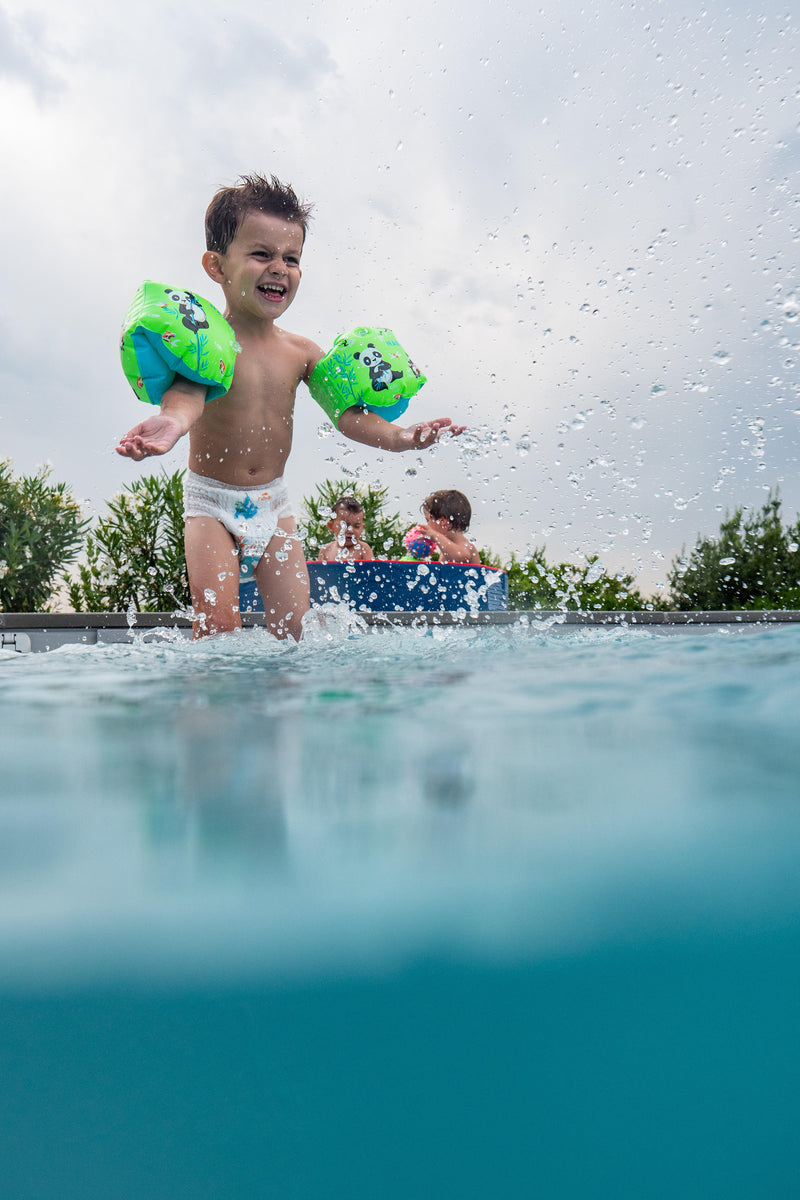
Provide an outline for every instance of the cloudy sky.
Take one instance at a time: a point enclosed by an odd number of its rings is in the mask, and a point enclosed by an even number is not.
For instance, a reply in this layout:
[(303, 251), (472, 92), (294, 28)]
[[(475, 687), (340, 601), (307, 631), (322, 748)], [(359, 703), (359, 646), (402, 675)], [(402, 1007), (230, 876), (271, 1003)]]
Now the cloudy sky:
[[(412, 520), (424, 495), (438, 486), (459, 486), (473, 499), (475, 536), (503, 555), (546, 543), (549, 559), (598, 553), (608, 569), (629, 569), (652, 591), (683, 544), (716, 530), (727, 507), (762, 504), (770, 488), (781, 487), (787, 518), (800, 511), (800, 36), (789, 5), (569, 0), (375, 3), (225, 0), (225, 4), (103, 0), (0, 0), (0, 209), (5, 237), (0, 293), (0, 453), (24, 473), (47, 461), (94, 515), (125, 482), (162, 464), (133, 464), (114, 455), (114, 443), (148, 411), (130, 392), (118, 365), (118, 334), (128, 302), (143, 277), (161, 280), (221, 301), (200, 265), (205, 207), (214, 191), (247, 170), (275, 173), (316, 204), (300, 292), (284, 324), (328, 346), (338, 332), (361, 323), (389, 324), (430, 379), (410, 410), (419, 419), (447, 414), (470, 425), (470, 435), (421, 455), (381, 456), (326, 434), (323, 415), (302, 387), (288, 481), (297, 500), (324, 478), (341, 475), (389, 485), (395, 508)], [(170, 470), (185, 464), (185, 446), (160, 461)]]

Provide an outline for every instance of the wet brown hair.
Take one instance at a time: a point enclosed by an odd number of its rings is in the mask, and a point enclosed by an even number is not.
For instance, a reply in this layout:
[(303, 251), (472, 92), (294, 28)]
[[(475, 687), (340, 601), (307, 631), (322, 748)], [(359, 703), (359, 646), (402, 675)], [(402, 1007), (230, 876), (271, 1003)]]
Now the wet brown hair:
[(313, 206), (300, 200), (292, 187), (279, 181), (274, 175), (269, 179), (257, 174), (241, 176), (237, 185), (220, 188), (214, 196), (206, 211), (205, 220), (206, 246), (208, 250), (225, 254), (246, 214), (252, 210), (283, 218), (300, 226), (305, 239)]
[(423, 507), (432, 518), (446, 518), (453, 529), (464, 532), (469, 529), (472, 514), (470, 502), (462, 492), (452, 489), (445, 489), (433, 493), (427, 497), (423, 503)]
[(338, 516), (343, 516), (344, 514), (363, 515), (364, 511), (363, 505), (353, 496), (345, 496), (337, 500), (332, 506), (334, 514)]

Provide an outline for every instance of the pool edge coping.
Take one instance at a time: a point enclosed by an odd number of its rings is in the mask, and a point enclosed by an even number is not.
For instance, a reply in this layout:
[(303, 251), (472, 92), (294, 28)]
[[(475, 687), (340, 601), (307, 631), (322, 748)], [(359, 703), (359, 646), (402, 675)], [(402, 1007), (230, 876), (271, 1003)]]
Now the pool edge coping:
[[(485, 611), (464, 613), (448, 611), (353, 611), (368, 625), (508, 625), (524, 623), (554, 623), (581, 626), (629, 625), (654, 626), (773, 624), (800, 623), (800, 610), (695, 610), (671, 612), (640, 610), (608, 610), (586, 611), (544, 609)], [(0, 613), (0, 631), (104, 629), (133, 631), (163, 628), (191, 628), (191, 619), (182, 613), (154, 612), (21, 613)], [(243, 628), (264, 627), (264, 612), (242, 613)]]

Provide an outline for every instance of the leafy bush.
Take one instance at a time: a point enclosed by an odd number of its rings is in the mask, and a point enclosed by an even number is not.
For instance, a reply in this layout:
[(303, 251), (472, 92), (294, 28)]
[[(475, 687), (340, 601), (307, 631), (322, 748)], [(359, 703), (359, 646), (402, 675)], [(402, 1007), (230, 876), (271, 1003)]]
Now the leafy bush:
[(601, 567), (597, 556), (591, 556), (583, 566), (570, 563), (547, 564), (544, 547), (535, 549), (531, 557), (522, 562), (513, 554), (507, 566), (509, 581), (509, 607), (513, 609), (551, 609), (583, 611), (618, 611), (662, 607), (657, 601), (646, 601), (634, 586), (633, 575), (622, 573), (610, 576)]
[(326, 523), (331, 517), (333, 504), (342, 496), (352, 496), (364, 507), (365, 523), (364, 539), (377, 558), (396, 559), (406, 554), (402, 539), (409, 525), (398, 514), (386, 515), (384, 511), (388, 493), (388, 487), (362, 486), (347, 480), (324, 480), (317, 488), (316, 496), (304, 498), (302, 503), (304, 515), (298, 523), (300, 534), (303, 539), (306, 557), (311, 560), (317, 557), (321, 547), (333, 541)]
[(108, 503), (109, 515), (101, 518), (86, 538), (86, 565), (80, 565), (78, 577), (69, 587), (70, 602), (76, 611), (109, 612), (125, 611), (132, 605), (135, 610), (145, 612), (171, 611), (189, 606), (190, 596), (184, 549), (183, 470), (170, 475), (162, 474), (142, 477), (126, 486), (120, 494)]
[(745, 517), (743, 507), (738, 508), (721, 523), (719, 537), (699, 537), (694, 549), (687, 557), (683, 550), (671, 565), (668, 580), (674, 605), (681, 610), (697, 609), (706, 610), (793, 608), (800, 606), (800, 521), (786, 528), (782, 526), (780, 497), (776, 492), (771, 494), (762, 509)]
[(10, 612), (45, 612), (56, 588), (60, 575), (77, 554), (88, 522), (81, 519), (80, 507), (65, 483), (48, 484), (49, 469), (43, 466), (32, 476), (14, 477), (9, 460), (0, 462), (0, 610)]

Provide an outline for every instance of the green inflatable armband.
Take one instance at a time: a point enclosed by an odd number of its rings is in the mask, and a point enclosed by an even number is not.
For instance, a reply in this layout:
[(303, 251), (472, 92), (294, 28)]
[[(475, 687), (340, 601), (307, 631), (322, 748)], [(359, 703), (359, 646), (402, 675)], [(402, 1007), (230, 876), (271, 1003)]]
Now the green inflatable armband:
[(193, 293), (146, 280), (136, 294), (126, 314), (120, 345), (123, 371), (139, 399), (154, 405), (160, 404), (163, 394), (172, 384), (177, 374), (207, 387), (206, 402), (226, 394), (231, 385), (238, 346), (231, 326), (213, 305)]
[(349, 407), (358, 406), (377, 413), (390, 422), (404, 414), (410, 400), (427, 381), (399, 344), (391, 330), (377, 327), (358, 327), (337, 337), (331, 349), (315, 366), (309, 378), (309, 387), (312, 397), (320, 405), (336, 428), (341, 414)]

